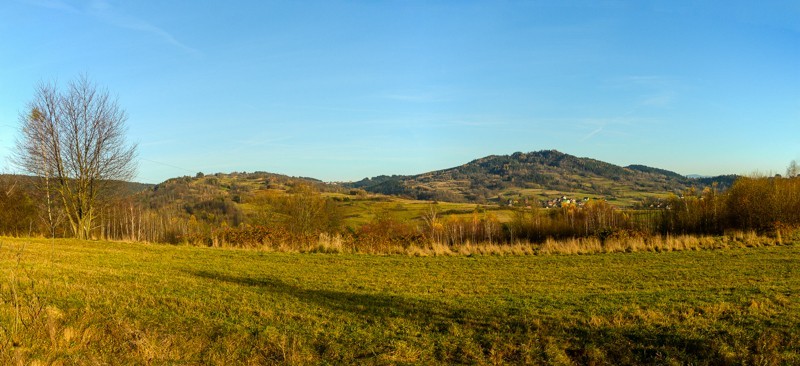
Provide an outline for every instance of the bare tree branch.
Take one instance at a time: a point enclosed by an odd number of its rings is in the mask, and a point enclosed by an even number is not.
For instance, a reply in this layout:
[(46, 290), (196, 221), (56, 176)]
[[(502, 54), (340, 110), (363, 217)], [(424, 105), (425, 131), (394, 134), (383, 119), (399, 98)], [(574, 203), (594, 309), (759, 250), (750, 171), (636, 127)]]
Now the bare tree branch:
[(37, 86), (35, 94), (25, 113), (20, 116), (21, 132), (14, 158), (15, 163), (30, 174), (45, 178), (47, 197), (50, 197), (50, 177), (54, 180), (53, 185), (60, 199), (76, 237), (84, 239), (89, 238), (95, 218), (98, 199), (104, 195), (112, 180), (130, 180), (135, 176), (135, 166), (136, 146), (128, 143), (125, 138), (127, 115), (105, 89), (99, 89), (85, 75), (69, 83), (67, 90), (60, 90), (55, 83), (43, 83)]

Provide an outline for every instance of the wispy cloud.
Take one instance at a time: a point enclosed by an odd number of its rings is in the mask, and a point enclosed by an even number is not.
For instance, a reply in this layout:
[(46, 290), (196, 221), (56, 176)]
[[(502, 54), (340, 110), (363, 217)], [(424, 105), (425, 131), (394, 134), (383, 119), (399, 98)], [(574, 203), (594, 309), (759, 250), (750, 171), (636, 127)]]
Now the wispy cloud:
[(422, 103), (428, 103), (449, 101), (452, 100), (452, 96), (449, 92), (441, 90), (438, 88), (424, 88), (420, 90), (414, 90), (392, 91), (379, 95), (379, 98), (405, 102)]
[(638, 86), (657, 87), (664, 87), (674, 83), (675, 79), (672, 77), (664, 75), (629, 75), (613, 79), (612, 79), (611, 83), (622, 87)]
[(581, 140), (581, 142), (584, 142), (590, 139), (599, 133), (603, 130), (604, 126), (600, 126), (588, 134), (584, 136)]
[(157, 38), (166, 43), (192, 54), (199, 54), (199, 51), (183, 43), (167, 31), (143, 19), (120, 13), (108, 2), (104, 0), (93, 0), (83, 7), (77, 7), (67, 2), (60, 0), (25, 0), (26, 3), (31, 5), (60, 11), (78, 15), (84, 15), (95, 19), (106, 24), (116, 27), (144, 33)]
[(192, 170), (172, 164), (167, 163), (153, 160), (139, 157), (139, 160), (146, 162), (168, 167), (181, 170), (185, 172), (192, 173), (196, 171), (197, 170)]
[(282, 137), (270, 138), (266, 139), (257, 137), (246, 139), (235, 140), (236, 144), (240, 146), (246, 146), (251, 147), (255, 146), (278, 145), (283, 145), (281, 144), (275, 144), (291, 140), (295, 137), (289, 136), (284, 136)]
[(495, 127), (503, 125), (505, 123), (493, 120), (473, 121), (460, 119), (456, 119), (449, 122), (448, 124), (450, 125), (468, 127)]
[(382, 97), (388, 99), (399, 101), (410, 102), (435, 102), (447, 100), (445, 98), (432, 94), (422, 93), (417, 94), (387, 94)]
[(333, 112), (354, 112), (363, 113), (361, 112), (373, 113), (377, 112), (379, 113), (384, 111), (377, 109), (357, 108), (339, 107), (335, 107), (316, 105), (288, 105), (283, 104), (279, 105), (274, 105), (271, 107), (278, 108), (304, 110), (332, 111)]
[(638, 94), (638, 107), (655, 107), (662, 108), (670, 106), (675, 102), (681, 82), (674, 77), (662, 75), (630, 75), (612, 79), (607, 82), (610, 88), (625, 90), (631, 92), (635, 95)]
[(195, 54), (200, 53), (195, 49), (190, 47), (179, 41), (171, 34), (161, 28), (154, 25), (142, 19), (118, 13), (106, 0), (93, 0), (89, 8), (89, 14), (110, 25), (122, 28), (146, 33), (156, 37), (167, 43), (177, 47), (187, 52)]
[(173, 139), (164, 139), (160, 140), (150, 140), (146, 142), (142, 143), (138, 143), (140, 147), (146, 147), (153, 146), (168, 145), (173, 144), (177, 141)]
[(605, 138), (610, 137), (631, 136), (634, 129), (643, 124), (650, 124), (655, 122), (651, 118), (634, 116), (634, 111), (629, 111), (615, 117), (607, 117), (587, 118), (565, 121), (561, 124), (572, 124), (574, 129), (583, 131), (590, 130), (579, 141), (584, 142), (594, 139), (599, 135)]
[(22, 2), (35, 6), (56, 10), (63, 11), (75, 14), (82, 13), (77, 8), (63, 1), (59, 0), (25, 0)]
[(674, 93), (669, 92), (665, 92), (660, 94), (646, 97), (641, 101), (642, 106), (659, 107), (667, 107), (673, 102), (674, 98)]

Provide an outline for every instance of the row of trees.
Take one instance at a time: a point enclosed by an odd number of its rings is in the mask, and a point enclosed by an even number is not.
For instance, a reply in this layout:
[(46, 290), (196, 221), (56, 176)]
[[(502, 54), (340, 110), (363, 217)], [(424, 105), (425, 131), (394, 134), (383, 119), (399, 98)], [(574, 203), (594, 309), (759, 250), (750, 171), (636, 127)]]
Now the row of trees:
[[(356, 227), (345, 227), (341, 206), (346, 203), (329, 199), (308, 185), (296, 185), (286, 192), (268, 192), (247, 197), (249, 212), (243, 212), (240, 205), (229, 199), (209, 196), (207, 200), (192, 204), (154, 205), (146, 199), (149, 195), (111, 197), (96, 207), (96, 219), (88, 235), (92, 238), (205, 245), (297, 247), (315, 242), (320, 235), (339, 235), (346, 244), (364, 251), (381, 251), (388, 248), (435, 243), (457, 246), (472, 243), (490, 243), (543, 242), (550, 238), (598, 237), (602, 240), (612, 237), (689, 234), (718, 235), (730, 230), (751, 231), (786, 237), (800, 228), (800, 178), (761, 177), (739, 179), (729, 190), (721, 191), (711, 187), (698, 192), (692, 189), (667, 198), (658, 209), (621, 210), (602, 200), (591, 201), (582, 207), (568, 205), (557, 209), (517, 210), (510, 220), (500, 220), (490, 211), (444, 216), (433, 203), (419, 219), (401, 219), (390, 210), (380, 213), (372, 220)], [(75, 236), (64, 209), (56, 204), (48, 208), (40, 193), (28, 188), (42, 184), (28, 184), (35, 178), (4, 176), (0, 183), (0, 234), (17, 236), (36, 235)]]
[[(0, 183), (0, 233), (7, 235), (73, 236), (81, 239), (96, 238), (175, 243), (185, 242), (210, 245), (273, 245), (288, 246), (311, 241), (320, 235), (338, 235), (351, 245), (375, 249), (382, 246), (439, 243), (451, 245), (485, 242), (492, 243), (541, 242), (547, 239), (596, 236), (602, 239), (622, 235), (691, 234), (719, 234), (731, 229), (781, 233), (800, 227), (800, 168), (793, 160), (785, 177), (740, 178), (725, 192), (713, 186), (698, 192), (690, 188), (680, 196), (671, 196), (658, 210), (622, 211), (603, 201), (593, 201), (583, 207), (571, 206), (548, 210), (518, 211), (510, 222), (502, 223), (490, 213), (441, 217), (434, 204), (418, 221), (400, 220), (388, 214), (380, 214), (373, 221), (356, 228), (343, 228), (341, 211), (335, 202), (325, 198), (310, 184), (294, 184), (286, 194), (251, 195), (245, 186), (230, 185), (231, 197), (219, 197), (209, 186), (200, 202), (179, 203), (173, 198), (152, 201), (147, 197), (121, 194), (126, 181), (134, 176), (136, 147), (125, 140), (126, 114), (106, 90), (99, 89), (84, 76), (61, 88), (55, 83), (38, 85), (32, 101), (20, 118), (22, 128), (14, 158), (15, 163), (32, 176), (25, 177), (4, 176)], [(541, 152), (530, 156), (557, 165), (578, 165), (587, 172), (608, 169), (610, 165), (554, 152)], [(512, 168), (523, 169), (521, 162), (529, 157), (524, 155), (513, 155), (506, 164), (496, 167), (498, 174)], [(258, 210), (246, 214), (238, 207), (245, 199)], [(220, 183), (216, 177), (205, 177), (210, 187)], [(620, 174), (634, 174), (619, 167)]]
[(790, 178), (772, 177), (743, 177), (737, 180), (730, 189), (720, 192), (713, 188), (707, 188), (700, 192), (689, 190), (682, 196), (673, 196), (667, 200), (667, 209), (663, 212), (659, 230), (664, 233), (720, 234), (727, 230), (752, 230), (761, 232), (776, 233), (800, 227), (800, 177), (795, 176)]
[[(715, 184), (700, 191), (691, 188), (679, 195), (670, 195), (658, 208), (634, 210), (621, 210), (602, 200), (591, 201), (582, 207), (567, 205), (557, 209), (535, 210), (517, 210), (510, 222), (500, 223), (494, 215), (473, 213), (469, 218), (449, 217), (443, 218), (437, 215), (434, 210), (424, 216), (417, 230), (416, 240), (454, 245), (485, 242), (490, 243), (543, 242), (549, 239), (560, 239), (586, 237), (596, 237), (603, 241), (609, 238), (640, 237), (659, 235), (697, 234), (702, 235), (721, 235), (728, 231), (753, 231), (766, 235), (795, 239), (800, 239), (800, 176), (787, 173), (787, 177), (744, 177), (737, 180), (728, 190), (720, 191)], [(388, 222), (384, 219), (368, 226), (370, 233), (377, 231), (372, 226), (384, 228), (379, 235), (387, 236), (391, 233), (398, 233), (395, 237), (381, 238), (388, 242), (403, 240), (409, 236), (409, 230), (397, 230), (398, 223)]]

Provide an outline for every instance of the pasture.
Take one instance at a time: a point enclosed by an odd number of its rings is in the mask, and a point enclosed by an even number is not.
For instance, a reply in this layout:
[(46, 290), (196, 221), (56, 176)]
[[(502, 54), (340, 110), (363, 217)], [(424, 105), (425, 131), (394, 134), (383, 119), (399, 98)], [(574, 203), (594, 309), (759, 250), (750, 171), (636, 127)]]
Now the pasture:
[(247, 250), (93, 241), (0, 238), (0, 326), (0, 363), (7, 364), (411, 364), (720, 364), (800, 364), (800, 246), (794, 244), (768, 247), (694, 251), (522, 256), (440, 256), (422, 257), (345, 254), (281, 253)]

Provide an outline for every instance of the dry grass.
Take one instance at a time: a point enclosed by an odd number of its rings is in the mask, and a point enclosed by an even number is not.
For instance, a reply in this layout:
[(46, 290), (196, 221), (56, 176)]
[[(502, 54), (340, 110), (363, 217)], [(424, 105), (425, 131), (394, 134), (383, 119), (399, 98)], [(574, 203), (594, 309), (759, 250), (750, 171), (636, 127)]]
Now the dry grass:
[[(68, 365), (73, 364), (591, 364), (797, 364), (800, 360), (800, 278), (796, 269), (800, 248), (794, 245), (753, 248), (738, 242), (749, 234), (735, 234), (732, 239), (665, 238), (660, 241), (620, 241), (615, 247), (595, 241), (551, 242), (551, 246), (581, 253), (605, 247), (617, 252), (600, 255), (542, 255), (541, 249), (527, 244), (505, 245), (466, 244), (457, 248), (439, 245), (405, 250), (423, 257), (348, 254), (345, 247), (337, 255), (286, 253), (235, 249), (66, 240), (0, 239), (0, 364)], [(336, 237), (319, 237), (324, 252), (339, 251)], [(725, 244), (728, 250), (691, 250)]]
[[(758, 235), (754, 232), (745, 232), (733, 231), (721, 236), (701, 236), (689, 235), (610, 238), (603, 241), (595, 237), (576, 238), (559, 240), (548, 239), (542, 244), (519, 242), (512, 244), (480, 243), (472, 243), (468, 242), (462, 245), (448, 245), (440, 243), (433, 243), (426, 246), (412, 245), (398, 252), (413, 256), (491, 255), (580, 255), (610, 253), (663, 252), (728, 249), (732, 248), (757, 247), (784, 245), (780, 238), (774, 238)], [(391, 253), (398, 253), (397, 249)]]
[(311, 246), (300, 251), (304, 252), (321, 253), (343, 253), (345, 250), (344, 240), (342, 239), (341, 235), (337, 234), (332, 235), (324, 233), (320, 234), (317, 242), (315, 246)]

